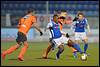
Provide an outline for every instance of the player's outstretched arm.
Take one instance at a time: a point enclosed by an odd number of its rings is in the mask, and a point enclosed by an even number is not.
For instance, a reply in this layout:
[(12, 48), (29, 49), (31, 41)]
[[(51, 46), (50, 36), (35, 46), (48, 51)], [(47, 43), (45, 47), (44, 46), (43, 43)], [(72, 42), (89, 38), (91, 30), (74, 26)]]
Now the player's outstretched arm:
[(88, 22), (86, 18), (86, 27), (88, 31), (88, 34), (91, 35), (90, 27)]
[(61, 30), (62, 35), (67, 36), (65, 37), (70, 37), (69, 34), (62, 31)]
[(75, 26), (76, 22), (73, 22), (71, 25), (70, 29), (72, 29), (70, 30), (74, 32), (75, 28)]
[(91, 35), (90, 27), (88, 23), (87, 26), (88, 34)]
[(90, 32), (90, 27), (88, 23), (87, 26), (88, 32)]
[(35, 24), (34, 22), (33, 27), (40, 32), (40, 36), (44, 35), (43, 34), (43, 33), (40, 28), (38, 24), (36, 22)]

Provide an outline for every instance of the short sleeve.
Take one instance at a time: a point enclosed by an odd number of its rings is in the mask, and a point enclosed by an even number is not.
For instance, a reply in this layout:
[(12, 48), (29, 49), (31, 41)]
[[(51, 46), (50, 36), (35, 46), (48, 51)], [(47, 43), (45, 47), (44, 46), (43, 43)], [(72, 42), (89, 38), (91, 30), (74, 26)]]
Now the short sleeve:
[(20, 17), (18, 25), (20, 25), (25, 21), (23, 20), (25, 19), (21, 18)]
[(52, 27), (53, 26), (52, 22), (50, 22), (47, 24), (47, 28)]
[(37, 22), (37, 17), (36, 16), (32, 16), (32, 22), (35, 23)]
[(85, 21), (88, 26), (88, 22), (86, 18), (85, 17)]

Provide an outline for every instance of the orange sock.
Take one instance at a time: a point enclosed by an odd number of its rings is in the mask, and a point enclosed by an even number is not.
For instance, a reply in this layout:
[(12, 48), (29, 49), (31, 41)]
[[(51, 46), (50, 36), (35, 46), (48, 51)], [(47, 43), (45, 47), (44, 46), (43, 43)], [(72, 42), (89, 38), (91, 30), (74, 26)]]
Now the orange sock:
[(24, 55), (27, 49), (27, 46), (24, 46), (19, 54), (19, 56), (17, 57), (23, 58)]
[(14, 46), (13, 46), (7, 50), (2, 53), (6, 54), (9, 54), (16, 50), (17, 49), (17, 45), (16, 45)]

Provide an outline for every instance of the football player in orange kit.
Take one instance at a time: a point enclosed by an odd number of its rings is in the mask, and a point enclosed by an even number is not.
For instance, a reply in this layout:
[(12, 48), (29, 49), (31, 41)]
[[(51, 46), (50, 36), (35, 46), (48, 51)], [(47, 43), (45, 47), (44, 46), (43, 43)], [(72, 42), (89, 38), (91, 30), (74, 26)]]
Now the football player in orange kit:
[(17, 42), (16, 45), (15, 45), (11, 47), (7, 50), (2, 52), (1, 57), (2, 55), (2, 59), (5, 59), (5, 56), (8, 54), (10, 54), (20, 47), (22, 43), (24, 45), (23, 48), (22, 47), (20, 54), (19, 52), (18, 60), (23, 61), (24, 60), (23, 57), (24, 59), (24, 54), (25, 54), (28, 47), (27, 38), (26, 36), (31, 27), (34, 26), (34, 28), (35, 28), (40, 32), (40, 36), (44, 35), (43, 34), (39, 27), (37, 23), (36, 16), (33, 16), (33, 12), (35, 12), (31, 9), (30, 8), (27, 12), (27, 14), (19, 20), (18, 29), (18, 31), (16, 41)]

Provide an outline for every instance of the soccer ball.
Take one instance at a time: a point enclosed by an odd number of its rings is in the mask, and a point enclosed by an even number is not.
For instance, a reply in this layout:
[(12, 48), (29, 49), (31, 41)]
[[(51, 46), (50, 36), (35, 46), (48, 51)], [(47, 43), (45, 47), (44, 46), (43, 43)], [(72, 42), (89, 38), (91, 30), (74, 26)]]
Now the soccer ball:
[(87, 55), (85, 54), (84, 53), (81, 57), (81, 58), (82, 61), (86, 61), (87, 59)]

